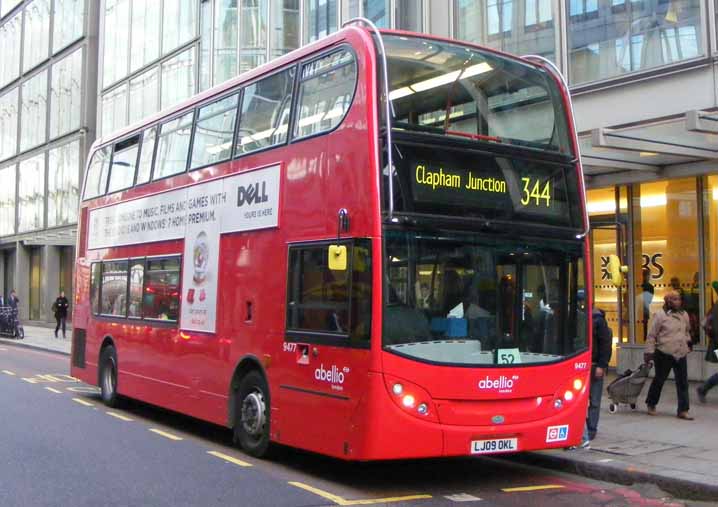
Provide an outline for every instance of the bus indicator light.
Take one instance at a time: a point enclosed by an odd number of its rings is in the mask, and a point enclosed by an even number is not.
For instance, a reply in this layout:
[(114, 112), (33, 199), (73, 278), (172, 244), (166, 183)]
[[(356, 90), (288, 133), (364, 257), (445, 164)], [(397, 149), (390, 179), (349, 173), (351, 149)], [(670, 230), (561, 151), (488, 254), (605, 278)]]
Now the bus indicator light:
[(410, 408), (414, 407), (415, 403), (415, 399), (413, 395), (409, 394), (408, 394), (403, 397), (402, 402), (405, 407)]
[(581, 379), (575, 379), (573, 385), (574, 390), (579, 391), (580, 391), (583, 386)]
[(572, 401), (574, 397), (573, 391), (567, 390), (564, 395), (564, 399), (567, 401)]

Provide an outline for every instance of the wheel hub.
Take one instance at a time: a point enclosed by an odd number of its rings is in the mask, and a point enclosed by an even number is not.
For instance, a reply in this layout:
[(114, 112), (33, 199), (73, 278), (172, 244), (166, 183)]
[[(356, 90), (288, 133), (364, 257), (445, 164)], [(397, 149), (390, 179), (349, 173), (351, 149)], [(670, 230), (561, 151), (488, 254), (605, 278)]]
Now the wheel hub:
[(266, 405), (262, 393), (256, 391), (247, 395), (243, 401), (241, 411), (241, 421), (245, 432), (252, 436), (261, 436), (265, 422)]

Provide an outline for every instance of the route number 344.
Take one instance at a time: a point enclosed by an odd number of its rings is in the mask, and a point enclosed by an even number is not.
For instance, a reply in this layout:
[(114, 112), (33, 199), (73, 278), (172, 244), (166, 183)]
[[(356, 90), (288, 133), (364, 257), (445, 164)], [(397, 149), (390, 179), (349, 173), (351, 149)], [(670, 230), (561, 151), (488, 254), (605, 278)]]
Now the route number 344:
[(550, 207), (551, 195), (551, 182), (547, 180), (543, 186), (538, 179), (533, 179), (529, 177), (522, 177), (523, 188), (522, 193), (521, 204), (525, 206), (532, 204), (539, 207), (543, 203), (546, 207)]

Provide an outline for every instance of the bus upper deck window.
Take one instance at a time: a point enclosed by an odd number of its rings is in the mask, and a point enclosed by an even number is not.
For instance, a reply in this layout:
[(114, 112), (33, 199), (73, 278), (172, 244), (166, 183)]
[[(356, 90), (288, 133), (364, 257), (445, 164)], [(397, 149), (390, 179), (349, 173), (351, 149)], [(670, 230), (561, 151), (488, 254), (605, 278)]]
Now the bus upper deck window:
[(105, 147), (95, 152), (93, 155), (87, 171), (84, 199), (89, 199), (100, 196), (105, 194), (108, 175), (109, 171), (110, 155), (110, 147)]
[(115, 145), (110, 172), (108, 189), (108, 193), (114, 192), (131, 187), (134, 182), (139, 146), (139, 134), (130, 138), (120, 142)]
[(304, 65), (302, 71), (299, 98), (299, 109), (293, 132), (294, 137), (304, 137), (331, 130), (341, 123), (351, 104), (357, 78), (357, 67), (353, 53), (348, 50), (342, 50)]

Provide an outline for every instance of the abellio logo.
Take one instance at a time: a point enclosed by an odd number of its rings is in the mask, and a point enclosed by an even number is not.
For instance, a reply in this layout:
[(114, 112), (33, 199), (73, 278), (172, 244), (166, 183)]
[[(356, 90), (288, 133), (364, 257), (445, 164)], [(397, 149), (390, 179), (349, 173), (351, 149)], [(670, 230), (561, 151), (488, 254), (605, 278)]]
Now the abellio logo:
[(485, 379), (480, 380), (478, 383), (478, 388), (481, 390), (492, 390), (496, 389), (501, 391), (506, 390), (511, 390), (514, 385), (514, 381), (519, 377), (515, 376), (514, 378), (509, 378), (503, 375), (496, 379), (496, 378), (493, 379), (487, 375)]
[(315, 379), (333, 384), (343, 384), (345, 377), (344, 373), (335, 365), (331, 365), (330, 369), (325, 369), (322, 363), (319, 368), (316, 369), (314, 373)]

